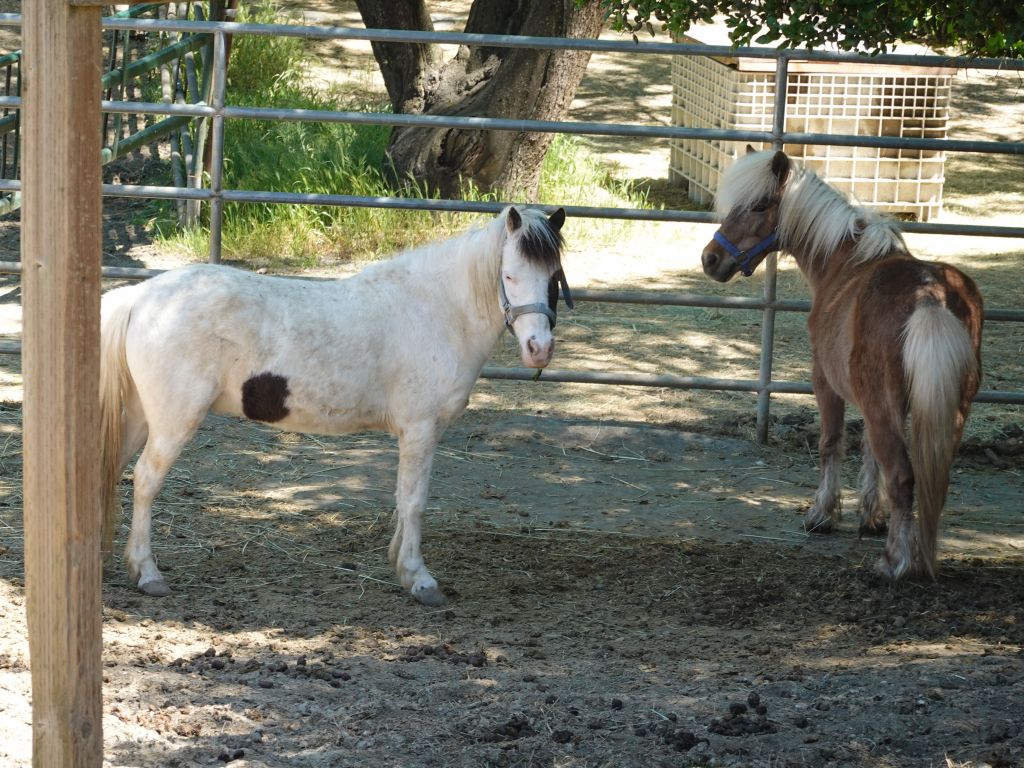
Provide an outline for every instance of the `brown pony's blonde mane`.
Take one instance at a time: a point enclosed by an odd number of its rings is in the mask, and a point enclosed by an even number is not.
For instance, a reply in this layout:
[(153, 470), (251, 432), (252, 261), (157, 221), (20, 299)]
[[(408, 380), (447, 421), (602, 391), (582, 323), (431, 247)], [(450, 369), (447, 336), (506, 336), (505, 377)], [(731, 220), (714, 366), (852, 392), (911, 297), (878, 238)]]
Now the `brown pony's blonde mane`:
[[(801, 254), (810, 261), (823, 260), (836, 251), (844, 241), (853, 240), (854, 247), (848, 256), (854, 260), (861, 262), (877, 259), (895, 251), (906, 252), (904, 241), (894, 222), (865, 207), (851, 204), (845, 197), (810, 170), (791, 161), (789, 174), (783, 186), (779, 209), (778, 237), (783, 250)], [(744, 154), (723, 173), (716, 201), (716, 211), (723, 217), (733, 210), (746, 210), (778, 194), (779, 182), (771, 168), (773, 150)]]

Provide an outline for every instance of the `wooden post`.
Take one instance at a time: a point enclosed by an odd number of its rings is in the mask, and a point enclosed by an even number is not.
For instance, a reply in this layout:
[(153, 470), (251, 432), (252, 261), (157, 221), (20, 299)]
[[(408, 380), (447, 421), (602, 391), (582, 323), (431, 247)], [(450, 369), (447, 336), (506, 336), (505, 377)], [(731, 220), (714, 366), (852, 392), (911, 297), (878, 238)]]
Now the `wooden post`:
[(27, 0), (23, 5), (23, 185), (22, 238), (24, 426), (24, 494), (26, 585), (33, 705), (33, 766), (96, 768), (102, 764), (101, 590), (98, 377), (101, 240), (100, 110), (101, 44), (100, 7), (74, 7), (66, 0)]

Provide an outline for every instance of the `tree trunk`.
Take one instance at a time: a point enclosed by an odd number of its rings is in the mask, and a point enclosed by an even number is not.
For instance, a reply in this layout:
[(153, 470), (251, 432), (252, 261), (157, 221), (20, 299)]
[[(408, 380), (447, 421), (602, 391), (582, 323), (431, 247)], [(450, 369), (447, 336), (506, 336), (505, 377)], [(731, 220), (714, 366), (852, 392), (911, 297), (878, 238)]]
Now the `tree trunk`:
[[(443, 63), (436, 45), (374, 44), (374, 53), (383, 74), (394, 112), (544, 120), (563, 120), (589, 62), (589, 52), (535, 50), (463, 45), (452, 60)], [(509, 198), (536, 200), (541, 164), (554, 135), (548, 134), (437, 128), (396, 128), (392, 133), (388, 152), (397, 182), (416, 185), (424, 192), (459, 198), (467, 181), (484, 191), (495, 191)], [(531, 2), (525, 0), (473, 0), (464, 31), (474, 33), (593, 38), (599, 34), (603, 15), (596, 0), (579, 7), (574, 0)], [(367, 28), (432, 29), (423, 0), (356, 0)]]

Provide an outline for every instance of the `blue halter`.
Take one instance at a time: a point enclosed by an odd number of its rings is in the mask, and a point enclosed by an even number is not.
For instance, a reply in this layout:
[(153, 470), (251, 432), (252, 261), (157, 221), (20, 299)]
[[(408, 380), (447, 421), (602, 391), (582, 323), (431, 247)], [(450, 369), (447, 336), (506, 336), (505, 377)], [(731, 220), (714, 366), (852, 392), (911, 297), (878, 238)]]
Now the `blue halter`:
[(777, 249), (778, 237), (776, 232), (774, 231), (751, 248), (743, 252), (731, 242), (719, 230), (714, 233), (713, 239), (728, 251), (731, 256), (737, 261), (739, 269), (744, 276), (751, 276), (753, 271), (751, 264), (754, 258), (763, 254)]

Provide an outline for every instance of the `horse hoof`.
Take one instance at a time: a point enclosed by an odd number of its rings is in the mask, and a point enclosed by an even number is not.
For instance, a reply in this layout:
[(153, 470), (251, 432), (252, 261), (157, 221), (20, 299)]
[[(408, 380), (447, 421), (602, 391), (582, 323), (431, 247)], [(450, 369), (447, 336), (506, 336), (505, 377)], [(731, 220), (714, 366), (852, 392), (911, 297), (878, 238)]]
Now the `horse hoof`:
[(164, 597), (171, 594), (171, 590), (166, 582), (162, 578), (149, 581), (138, 584), (138, 589), (145, 594), (154, 597)]
[(908, 574), (909, 567), (909, 563), (904, 560), (893, 562), (887, 554), (883, 554), (877, 561), (875, 566), (875, 570), (878, 575), (892, 582), (898, 581)]
[(862, 537), (866, 536), (877, 537), (885, 535), (888, 529), (886, 521), (883, 521), (879, 523), (873, 522), (861, 523), (859, 529), (859, 536)]
[(435, 608), (444, 606), (447, 602), (447, 599), (438, 586), (425, 588), (413, 593), (413, 597), (419, 602), (426, 606)]
[(804, 530), (809, 533), (818, 534), (827, 534), (832, 532), (833, 528), (833, 521), (829, 518), (817, 520), (804, 520)]

